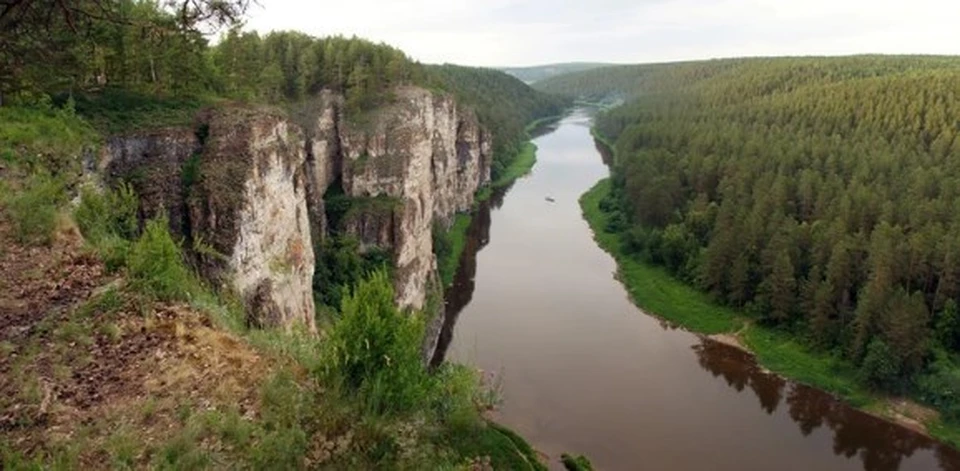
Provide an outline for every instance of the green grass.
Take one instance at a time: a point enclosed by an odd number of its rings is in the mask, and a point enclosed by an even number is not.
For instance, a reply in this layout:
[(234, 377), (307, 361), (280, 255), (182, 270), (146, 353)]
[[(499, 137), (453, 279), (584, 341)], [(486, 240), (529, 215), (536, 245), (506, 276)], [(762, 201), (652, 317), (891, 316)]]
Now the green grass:
[[(581, 197), (581, 207), (599, 245), (618, 261), (618, 278), (625, 286), (635, 304), (647, 311), (692, 331), (707, 334), (734, 332), (750, 322), (749, 318), (736, 310), (715, 304), (706, 294), (674, 278), (662, 268), (648, 265), (622, 252), (619, 234), (604, 232), (608, 216), (599, 209), (599, 202), (610, 190), (610, 179), (603, 179)], [(745, 343), (756, 355), (759, 363), (771, 370), (807, 384), (811, 384), (841, 396), (856, 405), (862, 406), (872, 401), (871, 395), (853, 378), (855, 373), (852, 367), (833, 357), (814, 353), (784, 333), (750, 324), (741, 334)]]
[(62, 110), (47, 106), (31, 108), (21, 107), (0, 107), (0, 162), (4, 162), (28, 167), (39, 166), (53, 172), (70, 169), (78, 169), (81, 153), (95, 144), (99, 139), (95, 130), (70, 110)]
[(218, 99), (204, 96), (188, 95), (176, 96), (168, 95), (164, 96), (117, 88), (108, 88), (96, 94), (79, 94), (75, 97), (77, 113), (84, 117), (98, 129), (108, 133), (120, 133), (171, 126), (182, 126), (191, 124), (199, 111), (203, 108), (217, 103)]
[(0, 185), (0, 202), (13, 223), (15, 234), (19, 242), (26, 244), (45, 245), (49, 244), (52, 240), (57, 223), (58, 214), (62, 205), (66, 202), (67, 197), (62, 179), (51, 176), (44, 171), (33, 173), (24, 180), (18, 188)]
[(595, 128), (591, 127), (590, 132), (591, 136), (597, 141), (598, 141), (602, 144), (607, 147), (607, 149), (612, 151), (615, 147), (612, 141), (607, 138), (599, 133)]
[(485, 421), (474, 427), (461, 429), (447, 437), (447, 444), (461, 456), (469, 457), (488, 456), (492, 469), (544, 471), (548, 469), (538, 461), (536, 452), (520, 437), (515, 433), (507, 428), (490, 421)]
[(647, 311), (691, 330), (708, 334), (730, 332), (741, 326), (743, 322), (733, 310), (713, 304), (705, 294), (673, 278), (661, 268), (642, 263), (626, 255), (621, 249), (620, 235), (605, 232), (608, 216), (599, 209), (600, 200), (610, 191), (610, 179), (603, 179), (581, 197), (580, 202), (584, 215), (594, 232), (594, 238), (600, 246), (618, 261), (618, 277), (625, 286), (635, 304)]
[(514, 158), (511, 163), (495, 181), (491, 182), (490, 186), (494, 188), (500, 188), (508, 185), (518, 178), (530, 172), (536, 162), (536, 153), (537, 147), (531, 142), (526, 142), (520, 152)]
[(494, 190), (508, 186), (520, 177), (530, 172), (536, 163), (536, 153), (537, 147), (531, 142), (526, 142), (520, 152), (514, 158), (511, 163), (497, 179), (479, 190), (475, 197), (475, 202), (482, 202), (488, 200), (492, 195)]
[(459, 265), (460, 259), (466, 244), (467, 233), (471, 220), (470, 214), (456, 214), (456, 216), (453, 223), (450, 228), (443, 236), (447, 241), (449, 249), (442, 259), (438, 259), (438, 268), (443, 286), (450, 286), (452, 283)]
[(865, 407), (877, 402), (877, 398), (869, 393), (857, 380), (857, 371), (853, 366), (835, 357), (812, 352), (790, 335), (786, 333), (751, 325), (742, 334), (745, 345), (754, 352), (759, 363), (769, 369), (799, 382), (812, 385), (841, 397), (855, 407)]

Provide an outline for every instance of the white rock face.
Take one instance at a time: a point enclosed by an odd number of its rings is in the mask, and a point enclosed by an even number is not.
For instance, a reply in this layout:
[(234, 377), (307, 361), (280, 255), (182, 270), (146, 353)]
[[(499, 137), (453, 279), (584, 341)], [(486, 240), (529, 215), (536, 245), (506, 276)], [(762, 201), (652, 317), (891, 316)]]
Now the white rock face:
[(304, 166), (305, 156), (302, 133), (285, 121), (275, 121), (261, 130), (258, 125), (249, 143), (250, 149), (256, 160), (242, 190), (243, 194), (242, 205), (239, 211), (239, 227), (229, 264), (233, 272), (232, 281), (236, 289), (260, 311), (261, 321), (269, 324), (289, 326), (297, 323), (305, 325), (311, 330), (315, 329), (312, 284), (315, 261), (308, 217), (306, 191), (302, 175), (298, 170)]
[[(360, 126), (343, 119), (341, 96), (324, 91), (295, 123), (275, 111), (234, 107), (211, 111), (199, 117), (197, 129), (179, 128), (112, 138), (101, 161), (101, 172), (115, 180), (135, 175), (142, 208), (149, 218), (164, 213), (170, 217), (171, 230), (189, 241), (200, 238), (227, 257), (222, 261), (196, 256), (203, 273), (211, 280), (231, 285), (245, 298), (248, 319), (256, 324), (288, 327), (299, 324), (315, 331), (312, 279), (315, 265), (314, 249), (327, 231), (323, 195), (338, 178), (347, 194), (354, 197), (390, 196), (400, 203), (391, 206), (371, 205), (351, 214), (346, 229), (361, 239), (361, 248), (379, 247), (393, 252), (397, 303), (403, 307), (422, 308), (430, 280), (435, 278), (436, 263), (432, 245), (433, 223), (448, 224), (456, 212), (470, 210), (476, 190), (489, 181), (490, 141), (471, 113), (460, 110), (452, 97), (413, 87), (396, 89), (396, 102), (375, 111)], [(198, 157), (200, 178), (189, 188), (184, 187), (184, 165)]]
[(355, 130), (341, 124), (339, 136), (345, 192), (354, 197), (371, 197), (382, 195), (398, 198), (402, 203), (398, 217), (390, 221), (395, 232), (392, 238), (396, 270), (395, 285), (398, 304), (404, 307), (421, 308), (425, 299), (427, 282), (436, 265), (432, 244), (432, 229), (435, 219), (447, 224), (456, 212), (468, 210), (472, 205), (475, 191), (489, 180), (489, 145), (473, 114), (461, 113), (452, 97), (434, 94), (421, 88), (405, 87), (396, 90), (397, 102), (378, 111), (364, 129)]

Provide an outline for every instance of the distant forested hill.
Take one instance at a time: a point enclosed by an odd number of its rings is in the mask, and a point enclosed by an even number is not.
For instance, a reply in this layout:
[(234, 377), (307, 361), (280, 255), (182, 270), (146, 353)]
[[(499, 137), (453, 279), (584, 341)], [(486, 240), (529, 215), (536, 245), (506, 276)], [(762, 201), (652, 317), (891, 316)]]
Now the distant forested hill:
[(570, 102), (569, 99), (536, 91), (516, 78), (494, 69), (467, 67), (446, 64), (442, 65), (426, 66), (427, 73), (434, 79), (438, 80), (440, 87), (454, 92), (460, 102), (475, 109), (481, 121), (494, 134), (494, 160), (491, 170), (494, 180), (518, 152), (526, 137), (525, 126), (536, 119), (560, 114)]
[(563, 63), (524, 67), (503, 67), (498, 69), (517, 78), (529, 84), (560, 75), (592, 69), (609, 65), (602, 63), (595, 63), (578, 62), (574, 63)]
[(678, 277), (713, 294), (718, 301), (746, 309), (761, 323), (782, 328), (857, 365), (864, 380), (876, 388), (896, 392), (913, 391), (955, 419), (960, 417), (960, 315), (960, 58), (859, 56), (842, 58), (745, 59), (603, 68), (560, 77), (537, 84), (540, 89), (588, 97), (620, 92), (633, 100), (598, 117), (596, 131), (615, 143), (614, 188), (604, 207), (618, 215), (608, 229), (625, 234), (627, 249), (637, 256), (666, 267)]

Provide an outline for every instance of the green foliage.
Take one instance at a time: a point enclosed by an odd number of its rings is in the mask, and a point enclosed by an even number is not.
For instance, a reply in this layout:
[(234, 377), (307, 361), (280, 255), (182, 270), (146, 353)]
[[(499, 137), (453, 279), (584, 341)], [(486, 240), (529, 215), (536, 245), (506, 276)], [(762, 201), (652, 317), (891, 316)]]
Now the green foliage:
[(585, 218), (593, 230), (595, 239), (602, 248), (613, 255), (618, 260), (618, 278), (622, 281), (635, 302), (649, 312), (666, 318), (698, 332), (713, 333), (732, 331), (740, 325), (733, 310), (713, 304), (707, 296), (693, 288), (673, 278), (664, 270), (642, 262), (628, 255), (625, 249), (621, 234), (607, 232), (609, 215), (600, 209), (600, 203), (611, 190), (611, 180), (603, 179), (581, 197), (580, 202)]
[(442, 226), (435, 223), (433, 230), (433, 250), (438, 262), (438, 269), (442, 284), (446, 287), (452, 283), (460, 262), (460, 258), (466, 245), (467, 233), (471, 220), (470, 216), (465, 214), (457, 214), (448, 230), (444, 230)]
[(383, 250), (373, 249), (361, 254), (359, 242), (356, 238), (351, 236), (334, 234), (326, 238), (317, 251), (317, 259), (313, 281), (314, 293), (320, 302), (331, 307), (339, 307), (343, 299), (348, 296), (351, 288), (377, 270), (388, 269), (392, 266), (390, 254)]
[(243, 32), (235, 29), (228, 32), (212, 51), (213, 62), (221, 75), (218, 91), (227, 96), (241, 99), (274, 102), (283, 101), (296, 102), (309, 97), (323, 89), (330, 89), (344, 94), (349, 115), (355, 115), (389, 99), (389, 90), (395, 85), (424, 83), (424, 73), (420, 65), (412, 61), (401, 51), (383, 44), (376, 44), (362, 39), (339, 37), (317, 38), (296, 32), (274, 32), (262, 37), (255, 32)]
[[(13, 98), (30, 97), (44, 92), (101, 88), (105, 85), (112, 84), (157, 93), (180, 93), (202, 87), (209, 79), (211, 68), (205, 53), (207, 42), (204, 36), (208, 26), (234, 25), (248, 2), (237, 0), (223, 1), (207, 0), (184, 2), (156, 2), (129, 0), (64, 3), (44, 0), (14, 3), (4, 12), (17, 21), (5, 23), (5, 47), (0, 53), (0, 60), (8, 65), (0, 75), (0, 94), (8, 94)], [(203, 29), (197, 24), (198, 18), (205, 18)]]
[(76, 101), (76, 112), (99, 130), (108, 133), (121, 133), (144, 129), (188, 125), (192, 123), (199, 110), (215, 103), (215, 99), (206, 97), (211, 93), (201, 89), (169, 96), (165, 94), (160, 95), (139, 90), (134, 88), (115, 86), (88, 92), (57, 95), (58, 101), (72, 99)]
[(944, 351), (937, 348), (934, 353), (934, 358), (929, 367), (928, 371), (918, 377), (916, 381), (916, 389), (921, 400), (936, 407), (942, 414), (943, 419), (954, 424), (960, 421), (960, 368), (956, 365), (956, 360)]
[(52, 176), (47, 171), (37, 171), (29, 176), (17, 186), (10, 186), (4, 185), (2, 195), (2, 203), (14, 226), (16, 237), (21, 243), (30, 244), (50, 244), (56, 227), (60, 206), (65, 203), (66, 195), (62, 179)]
[(461, 456), (468, 457), (487, 457), (489, 466), (493, 469), (544, 471), (548, 469), (538, 461), (537, 453), (520, 437), (513, 432), (493, 422), (481, 421), (472, 426), (453, 430), (444, 438), (444, 442)]
[(80, 203), (74, 211), (74, 217), (83, 235), (90, 241), (95, 243), (106, 237), (113, 235), (129, 240), (136, 237), (138, 229), (138, 216), (139, 200), (131, 185), (127, 184), (122, 184), (114, 190), (109, 190), (101, 192), (89, 187), (81, 189)]
[(900, 360), (888, 344), (879, 339), (873, 339), (867, 348), (866, 354), (861, 364), (860, 371), (865, 381), (872, 386), (883, 389), (894, 389), (900, 376), (901, 364)]
[(138, 235), (138, 215), (139, 201), (131, 186), (127, 184), (121, 184), (118, 188), (101, 192), (89, 187), (82, 188), (79, 206), (74, 209), (74, 218), (86, 240), (93, 246), (109, 271), (114, 271), (126, 265), (132, 240)]
[[(671, 276), (667, 271), (638, 258), (636, 253), (625, 251), (625, 234), (604, 232), (608, 216), (601, 208), (601, 203), (607, 200), (606, 208), (616, 211), (616, 205), (607, 197), (612, 188), (611, 180), (605, 178), (582, 196), (580, 201), (584, 216), (590, 226), (599, 245), (617, 260), (619, 278), (635, 303), (646, 311), (662, 317), (694, 331), (708, 334), (739, 331), (750, 319), (733, 309), (718, 304), (703, 293)], [(840, 396), (856, 405), (865, 405), (873, 400), (859, 383), (856, 368), (847, 362), (827, 354), (816, 353), (790, 334), (759, 326), (752, 325), (741, 333), (745, 343), (756, 356), (759, 363), (772, 370), (804, 383), (811, 384)]]
[(536, 145), (530, 142), (525, 142), (520, 148), (520, 150), (498, 174), (496, 178), (492, 177), (491, 187), (496, 188), (504, 187), (514, 181), (518, 178), (529, 173), (536, 163)]
[(358, 395), (369, 412), (376, 414), (402, 413), (414, 410), (430, 393), (431, 381), (422, 364), (420, 346), (424, 331), (423, 319), (418, 315), (404, 315), (395, 305), (392, 285), (385, 271), (377, 271), (367, 280), (361, 281), (349, 296), (342, 300), (340, 317), (328, 334), (325, 353), (326, 363), (325, 376), (348, 391)]
[[(281, 371), (266, 384), (262, 392), (262, 400), (263, 406), (261, 428), (255, 436), (258, 444), (253, 451), (252, 462), (257, 469), (273, 468), (278, 469), (292, 469), (299, 468), (308, 445), (308, 437), (305, 427), (307, 420), (313, 415), (314, 399), (288, 372)], [(225, 431), (232, 439), (244, 438), (243, 433)]]
[(29, 172), (46, 170), (56, 174), (79, 171), (80, 155), (96, 141), (96, 132), (84, 121), (75, 115), (70, 108), (54, 108), (48, 100), (29, 106), (4, 106), (0, 108), (0, 161), (21, 167)]
[(566, 453), (561, 454), (561, 462), (568, 471), (592, 471), (593, 469), (592, 465), (588, 459), (582, 455), (573, 456)]
[(954, 353), (957, 345), (956, 301), (960, 298), (960, 217), (960, 167), (955, 165), (960, 146), (952, 116), (960, 111), (952, 97), (960, 82), (960, 60), (949, 57), (862, 56), (841, 58), (746, 59), (602, 68), (547, 80), (537, 85), (547, 90), (591, 97), (619, 95), (632, 100), (597, 117), (596, 133), (614, 139), (612, 191), (619, 214), (609, 217), (607, 229), (624, 236), (627, 250), (710, 293), (719, 302), (748, 310), (758, 321), (832, 353), (836, 352), (857, 369), (871, 388), (901, 392), (916, 389), (916, 378), (944, 378), (943, 367), (931, 375), (933, 349), (939, 345)]
[(196, 289), (198, 282), (183, 262), (180, 246), (173, 239), (168, 230), (168, 223), (165, 217), (148, 221), (140, 238), (131, 246), (127, 262), (131, 283), (137, 290), (161, 300), (186, 300)]

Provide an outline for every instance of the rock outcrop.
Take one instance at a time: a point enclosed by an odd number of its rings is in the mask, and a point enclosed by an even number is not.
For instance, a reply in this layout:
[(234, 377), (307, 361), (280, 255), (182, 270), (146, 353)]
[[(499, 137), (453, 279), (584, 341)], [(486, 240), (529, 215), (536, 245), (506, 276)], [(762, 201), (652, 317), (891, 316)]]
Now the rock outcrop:
[(305, 140), (301, 131), (280, 114), (262, 110), (227, 108), (203, 114), (195, 129), (172, 128), (111, 138), (103, 150), (99, 166), (108, 181), (122, 179), (131, 183), (140, 197), (142, 214), (145, 219), (167, 214), (171, 231), (183, 237), (185, 251), (193, 252), (194, 244), (201, 242), (220, 255), (193, 253), (202, 273), (216, 283), (231, 286), (245, 299), (249, 322), (259, 325), (291, 326), (300, 324), (315, 330), (312, 280), (315, 263), (307, 206), (305, 178)]
[(345, 119), (342, 96), (326, 91), (291, 117), (273, 110), (228, 107), (202, 113), (193, 128), (174, 128), (111, 138), (100, 158), (100, 172), (108, 178), (129, 180), (141, 197), (144, 218), (168, 214), (171, 230), (183, 236), (188, 251), (200, 240), (223, 256), (194, 253), (202, 273), (215, 282), (231, 286), (246, 299), (248, 316), (253, 324), (288, 326), (301, 323), (314, 330), (312, 281), (315, 265), (315, 250), (330, 231), (324, 195), (334, 187), (352, 201), (348, 212), (340, 217), (338, 229), (358, 237), (362, 250), (381, 249), (393, 254), (397, 303), (403, 307), (422, 308), (430, 282), (435, 282), (436, 263), (431, 236), (435, 224), (448, 225), (456, 211), (470, 210), (476, 190), (489, 181), (490, 141), (472, 113), (460, 110), (453, 98), (413, 87), (396, 88), (394, 101), (359, 119)]
[(308, 211), (304, 168), (306, 161), (305, 140), (301, 129), (279, 114), (241, 109), (227, 109), (215, 112), (207, 122), (208, 134), (200, 160), (199, 172), (200, 178), (191, 192), (190, 217), (193, 234), (201, 236), (230, 259), (226, 265), (230, 283), (243, 296), (251, 323), (288, 326), (299, 323), (314, 329), (314, 305), (312, 289), (315, 261)]
[[(452, 97), (434, 94), (421, 88), (405, 87), (395, 90), (395, 102), (376, 111), (361, 125), (327, 117), (340, 116), (337, 100), (326, 99), (312, 141), (313, 157), (317, 168), (340, 168), (343, 191), (356, 199), (385, 196), (396, 199), (399, 203), (391, 212), (372, 204), (369, 211), (359, 210), (344, 228), (358, 237), (363, 245), (390, 248), (394, 254), (396, 299), (401, 306), (419, 308), (423, 306), (428, 281), (436, 266), (432, 244), (432, 229), (435, 221), (446, 226), (454, 214), (471, 208), (476, 190), (489, 181), (490, 163), (490, 141), (472, 113), (461, 111)], [(316, 172), (318, 186), (330, 183), (329, 173)], [(332, 157), (341, 161), (323, 162)]]

